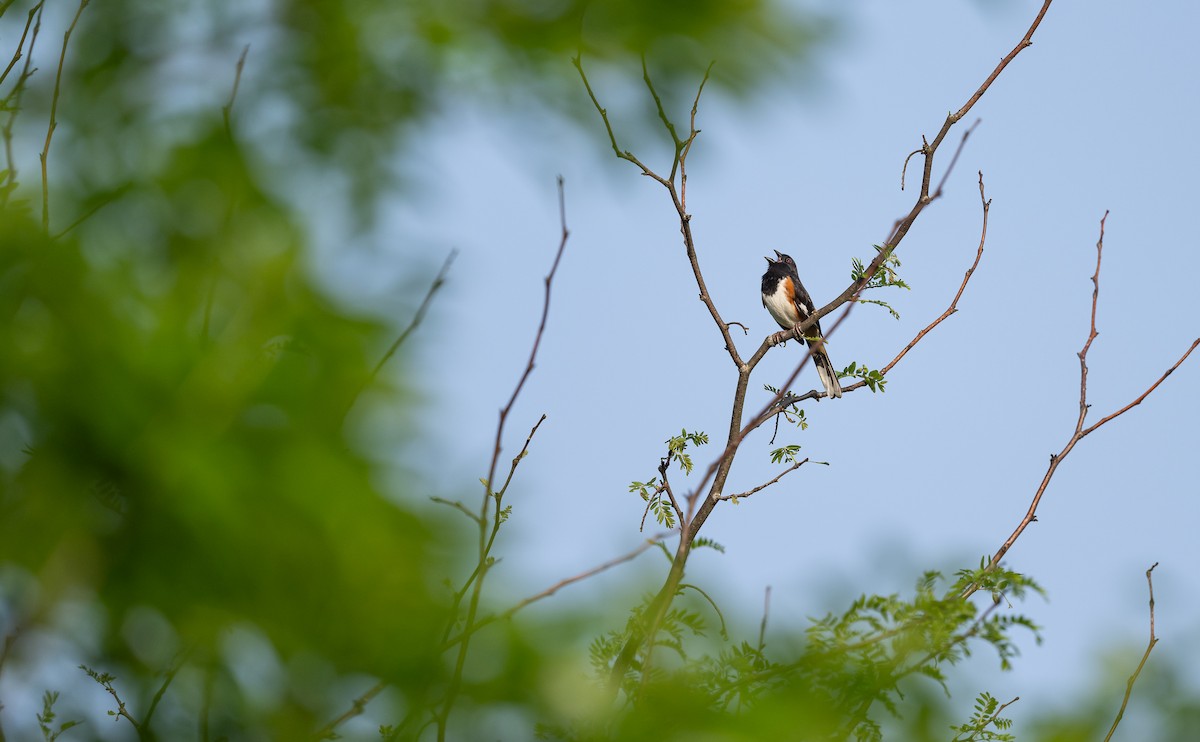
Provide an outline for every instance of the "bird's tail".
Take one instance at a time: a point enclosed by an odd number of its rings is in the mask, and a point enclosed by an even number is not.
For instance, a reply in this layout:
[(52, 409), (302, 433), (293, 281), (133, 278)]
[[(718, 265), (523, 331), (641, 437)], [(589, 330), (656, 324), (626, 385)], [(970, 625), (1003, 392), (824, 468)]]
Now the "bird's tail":
[(840, 398), (842, 395), (842, 390), (837, 375), (837, 373), (828, 356), (823, 350), (814, 350), (812, 356), (819, 376), (824, 386), (828, 397), (833, 398)]

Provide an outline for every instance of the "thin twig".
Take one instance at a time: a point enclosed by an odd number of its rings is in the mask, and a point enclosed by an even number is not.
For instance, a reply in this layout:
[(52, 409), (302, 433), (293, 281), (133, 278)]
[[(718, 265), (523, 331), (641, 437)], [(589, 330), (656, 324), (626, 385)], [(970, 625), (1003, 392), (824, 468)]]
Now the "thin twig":
[(434, 495), (430, 500), (436, 503), (446, 505), (460, 511), (472, 520), (479, 524), (479, 517), (462, 503), (457, 501), (451, 501)]
[(678, 519), (682, 520), (683, 516), (683, 512), (679, 505), (674, 493), (670, 485), (668, 475), (669, 466), (671, 461), (671, 455), (668, 450), (668, 455), (663, 457), (660, 461), (659, 471), (662, 482), (662, 489), (668, 496), (671, 505)]
[(1148, 585), (1149, 597), (1149, 621), (1150, 631), (1149, 642), (1139, 663), (1133, 674), (1128, 678), (1126, 688), (1122, 702), (1115, 719), (1105, 738), (1105, 742), (1109, 742), (1122, 719), (1131, 695), (1132, 689), (1142, 670), (1153, 648), (1158, 642), (1155, 631), (1155, 605), (1152, 581), (1152, 572), (1158, 565), (1157, 561), (1145, 572)]
[(503, 432), (508, 415), (534, 368), (534, 363), (541, 343), (549, 313), (552, 283), (565, 250), (569, 235), (565, 215), (564, 181), (561, 176), (557, 179), (560, 213), (561, 234), (560, 243), (550, 270), (543, 280), (544, 288), (544, 299), (541, 317), (526, 365), (508, 402), (501, 411), (493, 448), (493, 455), (487, 479), (487, 488), (491, 488), (500, 455)]
[(665, 491), (665, 485), (659, 483), (646, 499), (646, 506), (642, 515), (639, 526), (639, 532), (644, 531), (645, 522), (656, 498)]
[(786, 469), (772, 479), (747, 491), (734, 495), (723, 495), (717, 498), (720, 500), (735, 500), (748, 497), (780, 481), (786, 475), (798, 469), (811, 459), (807, 458), (797, 462), (794, 462), (792, 466)]
[(696, 119), (699, 101), (704, 88), (710, 77), (712, 68), (716, 63), (714, 59), (708, 66), (697, 90), (690, 113), (689, 136), (679, 153), (680, 173), (680, 206), (686, 212), (686, 202), (687, 182), (686, 161), (692, 145), (700, 132), (696, 127)]
[(34, 48), (40, 31), (44, 0), (42, 0), (30, 9), (20, 43), (23, 44), (32, 22), (32, 32), (21, 73), (13, 89), (4, 99), (3, 103), (10, 113), (3, 130), (7, 176), (2, 190), (5, 205), (14, 186), (17, 172), (12, 150), (13, 130), (17, 114), (21, 109), (21, 98), (26, 88), (26, 83), (33, 73), (31, 66)]
[(457, 255), (458, 250), (452, 250), (447, 257), (418, 308), (409, 324), (399, 335), (376, 365), (371, 374), (368, 384), (376, 378), (383, 367), (394, 355), (400, 347), (421, 322), (435, 294), (445, 282), (449, 270)]
[(2, 84), (16, 64), (21, 58), (25, 40), (29, 31), (35, 15), (45, 1), (41, 0), (30, 9), (24, 29), (13, 56), (3, 73), (0, 73), (0, 84)]
[(250, 45), (246, 44), (243, 49), (236, 64), (235, 77), (228, 102), (222, 108), (222, 112), (224, 125), (227, 136), (232, 140), (231, 117), (231, 112), (234, 105), (239, 88), (242, 75)]
[(470, 631), (466, 631), (447, 640), (442, 647), (443, 651), (463, 640), (468, 635), (496, 621), (508, 618), (529, 605), (553, 595), (562, 589), (632, 560), (678, 531), (667, 531), (646, 540), (636, 548), (624, 554), (578, 574), (564, 579), (536, 594), (526, 598), (502, 612), (479, 620), (474, 625)]
[(117, 704), (117, 709), (108, 713), (118, 718), (124, 717), (137, 731), (139, 739), (145, 739), (143, 725), (129, 713), (124, 702), (119, 695), (113, 684), (115, 678), (106, 673), (100, 673), (84, 665), (77, 666), (99, 684), (113, 697)]
[(2, 671), (5, 663), (16, 640), (16, 633), (6, 635), (3, 647), (0, 651), (0, 671)]
[(142, 725), (148, 727), (149, 723), (163, 696), (170, 685), (193, 651), (195, 647), (189, 647), (180, 653), (174, 664), (168, 668), (163, 681), (155, 693), (149, 706), (142, 719)]
[[(885, 244), (894, 247), (908, 231), (926, 205), (933, 200), (930, 190), (934, 154), (952, 127), (967, 114), (992, 85), (1001, 73), (1016, 57), (1021, 51), (1032, 45), (1032, 39), (1050, 6), (1053, 0), (1044, 0), (1043, 5), (1024, 36), (1011, 51), (998, 64), (977, 90), (958, 111), (948, 115), (942, 127), (929, 146), (924, 148), (925, 160), (920, 194), (910, 213), (898, 221), (893, 228), (891, 235)], [(873, 270), (867, 275), (874, 275)]]
[(977, 118), (967, 130), (963, 133), (958, 146), (955, 150), (945, 171), (935, 190), (931, 195), (932, 199), (940, 198), (943, 193), (944, 186), (953, 171), (969, 137), (981, 122), (981, 119)]
[(900, 187), (902, 191), (905, 189), (905, 180), (907, 167), (911, 158), (918, 154), (923, 153), (928, 146), (928, 143), (923, 135), (922, 138), (922, 147), (911, 152), (905, 159), (902, 168), (901, 180)]
[[(968, 268), (960, 285), (952, 301), (946, 310), (918, 333), (893, 359), (880, 370), (881, 375), (886, 376), (889, 371), (930, 332), (945, 320), (957, 312), (957, 305), (980, 262), (984, 249), (987, 235), (988, 219), (991, 199), (986, 199), (982, 171), (979, 171), (979, 188), (983, 212), (981, 234), (976, 254), (972, 265)], [(844, 388), (843, 393), (848, 392), (866, 385), (866, 381), (860, 381)]]
[[(984, 730), (988, 726), (994, 724), (1004, 710), (1021, 699), (1018, 695), (1008, 702), (1001, 705), (997, 708), (995, 712), (982, 727)], [(973, 742), (979, 734), (981, 730), (977, 730), (964, 742)]]
[(639, 168), (645, 176), (652, 178), (661, 184), (669, 188), (673, 187), (669, 182), (646, 167), (637, 157), (627, 150), (622, 150), (619, 146), (606, 109), (601, 106), (584, 72), (580, 56), (576, 56), (571, 61), (578, 71), (593, 104), (600, 115), (607, 131), (612, 149), (617, 157), (630, 162)]
[(771, 585), (765, 587), (763, 613), (760, 625), (759, 641), (757, 647), (761, 653), (765, 647), (765, 633), (769, 614), (771, 591)]
[[(459, 605), (469, 589), (471, 594), (464, 623), (463, 640), (460, 644), (450, 684), (443, 701), (443, 709), (435, 714), (439, 742), (444, 742), (449, 714), (458, 694), (469, 645), (469, 637), (473, 634), (485, 577), (492, 564), (491, 551), (505, 515), (501, 507), (502, 499), (520, 462), (527, 453), (530, 442), (546, 417), (544, 413), (531, 429), (521, 450), (512, 460), (511, 467), (503, 487), (493, 492), (490, 478), (487, 482), (485, 500), (478, 515), (480, 526), (480, 550), (476, 566), (464, 585), (455, 595), (450, 614), (451, 618), (443, 638), (445, 640), (457, 619)], [(495, 507), (490, 522), (490, 534), (488, 513), (490, 501), (495, 498)]]
[(42, 217), (43, 231), (49, 234), (49, 212), (47, 163), (52, 137), (57, 125), (56, 115), (60, 92), (62, 74), (69, 40), (83, 11), (91, 0), (80, 0), (80, 4), (71, 23), (65, 32), (57, 70), (52, 98), (48, 127), (43, 149), (39, 156), (41, 164), (42, 186)]
[(66, 227), (51, 236), (51, 240), (55, 241), (61, 238), (73, 230), (100, 210), (120, 197), (132, 187), (128, 185), (124, 185), (111, 193), (107, 194)]
[[(15, 632), (5, 636), (3, 646), (0, 650), (0, 673), (2, 673), (5, 663), (15, 642), (17, 634)], [(3, 724), (0, 722), (0, 742), (5, 742), (5, 736), (3, 730)], [(3, 705), (0, 703), (0, 711), (3, 711)]]
[(338, 717), (330, 721), (315, 734), (317, 740), (336, 739), (335, 729), (342, 724), (351, 719), (362, 714), (370, 701), (386, 688), (387, 684), (383, 682), (378, 682), (352, 701), (350, 708)]

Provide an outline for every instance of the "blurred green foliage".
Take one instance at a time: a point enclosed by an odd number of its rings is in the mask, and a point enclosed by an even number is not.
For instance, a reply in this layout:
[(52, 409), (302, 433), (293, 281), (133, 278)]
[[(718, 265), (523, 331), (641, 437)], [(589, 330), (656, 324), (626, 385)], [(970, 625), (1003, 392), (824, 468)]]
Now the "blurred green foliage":
[[(121, 248), (102, 221), (87, 231), (97, 242), (50, 238), (20, 209), (0, 213), (0, 388), (9, 428), (23, 431), (26, 457), (5, 473), (0, 506), (0, 557), (38, 575), (44, 608), (77, 587), (94, 589), (115, 617), (145, 603), (162, 612), (186, 641), (209, 645), (221, 629), (241, 620), (259, 626), (282, 651), (313, 650), (347, 668), (401, 678), (425, 673), (433, 659), (436, 610), (426, 584), (428, 531), (416, 518), (382, 497), (362, 456), (349, 448), (341, 430), (346, 411), (367, 381), (386, 328), (347, 316), (314, 290), (298, 260), (303, 242), (283, 211), (251, 184), (237, 148), (217, 133), (176, 150), (161, 175), (137, 185), (130, 197), (152, 201), (160, 216), (156, 240)], [(200, 194), (212, 214), (189, 218)]]
[(666, 91), (694, 88), (705, 68), (716, 59), (712, 87), (746, 98), (787, 74), (803, 70), (815, 45), (831, 31), (831, 22), (777, 0), (656, 0), (290, 0), (229, 3), (212, 0), (109, 0), (85, 13), (64, 83), (71, 103), (62, 113), (71, 121), (71, 181), (91, 193), (142, 178), (169, 142), (193, 138), (205, 118), (217, 116), (231, 86), (234, 63), (246, 44), (251, 49), (238, 104), (238, 128), (255, 146), (254, 159), (273, 165), (276, 190), (298, 171), (348, 180), (352, 203), (364, 218), (380, 190), (405, 168), (398, 158), (414, 129), (457, 100), (483, 102), (502, 115), (568, 114), (584, 126), (587, 102), (568, 59), (582, 52), (594, 70), (614, 69), (635, 80), (645, 54)]

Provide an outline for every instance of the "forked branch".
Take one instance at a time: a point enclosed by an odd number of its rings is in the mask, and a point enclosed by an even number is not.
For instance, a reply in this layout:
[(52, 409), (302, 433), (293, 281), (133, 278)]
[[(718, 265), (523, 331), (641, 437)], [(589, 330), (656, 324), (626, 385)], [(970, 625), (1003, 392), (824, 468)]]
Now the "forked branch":
[(565, 250), (569, 236), (565, 214), (565, 200), (563, 180), (560, 176), (557, 180), (561, 231), (560, 242), (550, 270), (544, 279), (544, 293), (542, 313), (527, 362), (506, 405), (500, 410), (491, 462), (487, 477), (483, 480), (484, 490), (479, 511), (479, 551), (476, 566), (461, 588), (456, 592), (443, 642), (447, 641), (452, 627), (457, 623), (459, 607), (467, 592), (471, 594), (463, 624), (462, 639), (459, 643), (454, 670), (440, 709), (433, 710), (439, 742), (445, 741), (449, 714), (458, 696), (471, 637), (478, 613), (483, 584), (492, 560), (490, 554), (500, 527), (506, 517), (501, 502), (520, 462), (526, 454), (531, 440), (546, 417), (542, 415), (530, 431), (521, 450), (512, 460), (510, 469), (503, 485), (497, 489), (495, 479), (501, 455), (502, 441), (506, 423), (516, 401), (532, 373), (548, 319), (553, 281)]
[[(1099, 279), (1101, 266), (1105, 223), (1108, 216), (1108, 211), (1100, 221), (1099, 237), (1096, 246), (1097, 257), (1095, 271), (1092, 277), (1093, 290), (1089, 330), (1082, 349), (1078, 354), (1080, 365), (1080, 386), (1077, 421), (1074, 430), (1059, 453), (1051, 455), (1048, 468), (1030, 503), (1026, 513), (1012, 533), (993, 555), (989, 563), (989, 569), (996, 567), (1029, 525), (1037, 520), (1036, 513), (1042, 499), (1059, 466), (1082, 439), (1103, 425), (1124, 414), (1142, 402), (1164, 382), (1190, 355), (1200, 344), (1200, 338), (1196, 339), (1177, 361), (1172, 365), (1154, 382), (1131, 402), (1089, 426), (1085, 426), (1086, 417), (1090, 407), (1087, 400), (1088, 386), (1088, 374), (1087, 355), (1094, 340), (1097, 336), (1096, 317), (1099, 295)], [(978, 590), (977, 584), (964, 592), (964, 597), (968, 597)]]

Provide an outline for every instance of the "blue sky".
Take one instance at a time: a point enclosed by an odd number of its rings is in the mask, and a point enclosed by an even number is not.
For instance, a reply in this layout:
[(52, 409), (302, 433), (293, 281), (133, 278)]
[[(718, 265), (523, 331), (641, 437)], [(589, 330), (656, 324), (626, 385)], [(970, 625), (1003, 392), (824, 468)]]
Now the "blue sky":
[[(887, 296), (902, 319), (860, 306), (830, 343), (834, 363), (881, 366), (947, 306), (976, 252), (981, 216), (976, 173), (981, 169), (992, 203), (985, 256), (955, 314), (892, 371), (885, 395), (858, 391), (839, 401), (805, 404), (810, 430), (780, 434), (829, 467), (806, 466), (769, 490), (715, 512), (702, 533), (726, 545), (727, 554), (699, 553), (688, 574), (735, 614), (744, 634), (756, 629), (764, 587), (772, 586), (772, 626), (837, 609), (860, 592), (907, 592), (922, 568), (952, 571), (994, 551), (1021, 519), (1048, 463), (1070, 436), (1078, 410), (1080, 349), (1086, 337), (1100, 218), (1110, 209), (1089, 388), (1091, 422), (1134, 399), (1180, 356), (1200, 331), (1193, 309), (1190, 237), (1197, 193), (1200, 52), (1191, 39), (1200, 11), (1189, 3), (1057, 2), (1036, 37), (965, 120), (981, 119), (939, 201), (926, 210), (899, 250), (910, 291)], [(735, 374), (692, 282), (668, 195), (626, 163), (605, 156), (600, 121), (584, 131), (535, 110), (515, 119), (463, 99), (428, 130), (418, 147), (424, 197), (392, 215), (397, 255), (424, 261), (430, 278), (449, 249), (462, 251), (421, 333), (417, 376), (431, 438), (401, 455), (431, 494), (474, 499), (488, 459), (497, 414), (523, 365), (540, 310), (541, 282), (559, 240), (555, 175), (565, 176), (570, 235), (537, 368), (510, 421), (505, 455), (513, 455), (539, 414), (548, 415), (508, 497), (515, 511), (497, 546), (503, 562), (491, 582), (500, 606), (637, 546), (642, 504), (626, 485), (653, 476), (665, 439), (683, 427), (719, 436), (727, 424)], [(813, 79), (777, 87), (750, 104), (715, 95), (703, 99), (689, 179), (689, 208), (707, 284), (724, 316), (751, 328), (738, 347), (747, 356), (775, 326), (759, 302), (758, 280), (773, 249), (791, 253), (819, 305), (848, 285), (851, 257), (869, 257), (915, 196), (898, 188), (903, 159), (970, 95), (1022, 35), (1041, 3), (880, 2), (850, 4), (842, 36), (820, 55)], [(1127, 646), (1130, 671), (1147, 637), (1145, 568), (1155, 562), (1159, 655), (1192, 656), (1200, 646), (1194, 418), (1200, 410), (1196, 356), (1138, 408), (1084, 440), (1060, 468), (1032, 525), (1006, 563), (1039, 579), (1050, 595), (1019, 607), (1044, 626), (1045, 645), (1026, 644), (1014, 671), (1001, 674), (987, 652), (971, 662), (972, 683), (1004, 699), (1022, 695), (1016, 719), (1088, 689), (1111, 651)], [(666, 562), (648, 554), (612, 575), (571, 588), (554, 600), (593, 601), (636, 575), (648, 586), (661, 584)], [(772, 477), (767, 432), (745, 442), (729, 486), (744, 490)], [(785, 380), (800, 351), (791, 344), (771, 352), (755, 373), (748, 408), (762, 406), (761, 384)], [(598, 88), (620, 132), (641, 71), (630, 69), (628, 80), (605, 77)], [(665, 171), (667, 150), (640, 146), (638, 156)], [(961, 128), (938, 158), (940, 174)], [(1113, 679), (1114, 712), (1123, 688)], [(810, 367), (801, 388), (817, 384)]]

